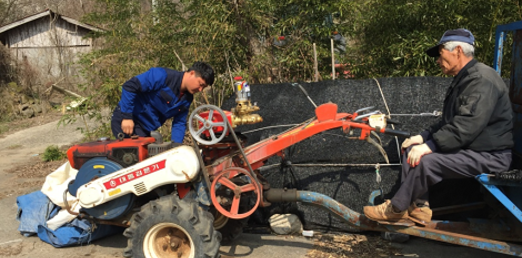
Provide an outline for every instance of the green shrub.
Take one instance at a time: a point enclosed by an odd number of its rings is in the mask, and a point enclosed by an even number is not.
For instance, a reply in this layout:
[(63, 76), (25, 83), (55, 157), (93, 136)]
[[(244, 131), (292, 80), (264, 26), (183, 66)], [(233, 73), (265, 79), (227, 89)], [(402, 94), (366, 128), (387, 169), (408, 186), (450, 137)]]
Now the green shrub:
[(55, 145), (50, 145), (52, 146), (48, 146), (45, 150), (42, 157), (42, 160), (47, 162), (50, 161), (60, 160), (66, 158), (66, 153), (62, 151)]

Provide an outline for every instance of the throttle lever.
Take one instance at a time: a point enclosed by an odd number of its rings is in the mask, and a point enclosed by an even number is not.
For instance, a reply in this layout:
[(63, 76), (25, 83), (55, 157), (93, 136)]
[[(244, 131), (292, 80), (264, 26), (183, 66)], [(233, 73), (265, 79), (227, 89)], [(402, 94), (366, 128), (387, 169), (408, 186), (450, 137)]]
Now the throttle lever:
[(390, 135), (401, 137), (407, 138), (411, 137), (411, 133), (410, 132), (395, 130), (384, 128), (385, 129), (381, 129), (380, 132)]
[(295, 86), (296, 86), (300, 88), (300, 89), (305, 95), (314, 106), (316, 109), (317, 107), (317, 105), (315, 103), (310, 97), (306, 90), (298, 83), (293, 83), (290, 85)]
[(360, 122), (362, 118), (368, 117), (376, 114), (381, 114), (381, 112), (377, 110), (378, 111), (372, 111), (372, 112), (361, 115), (358, 116), (353, 119), (352, 121), (356, 122)]
[(397, 121), (398, 120), (392, 120), (394, 119), (387, 118), (386, 121), (388, 124), (401, 125), (402, 125), (402, 123)]
[(374, 106), (369, 106), (371, 107), (367, 107), (356, 110), (357, 111), (353, 112), (357, 114), (363, 111), (367, 111), (370, 110), (374, 108)]

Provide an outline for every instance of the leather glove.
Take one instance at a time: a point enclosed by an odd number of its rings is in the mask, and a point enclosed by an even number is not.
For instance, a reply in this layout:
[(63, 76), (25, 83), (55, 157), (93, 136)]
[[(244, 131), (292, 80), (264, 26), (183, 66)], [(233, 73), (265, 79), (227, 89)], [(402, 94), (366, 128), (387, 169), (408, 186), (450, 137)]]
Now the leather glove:
[(413, 167), (417, 166), (420, 162), (422, 156), (432, 153), (432, 151), (427, 144), (422, 144), (412, 147), (408, 155), (407, 162), (411, 167)]
[(415, 145), (424, 143), (423, 137), (421, 135), (417, 135), (406, 139), (402, 144), (401, 148), (404, 149), (405, 149), (411, 146), (411, 145)]

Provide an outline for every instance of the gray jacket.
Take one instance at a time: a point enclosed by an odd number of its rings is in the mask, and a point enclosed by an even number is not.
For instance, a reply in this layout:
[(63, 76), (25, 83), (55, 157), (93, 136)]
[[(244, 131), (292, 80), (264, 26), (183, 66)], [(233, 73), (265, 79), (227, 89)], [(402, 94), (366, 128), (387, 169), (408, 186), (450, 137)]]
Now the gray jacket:
[(512, 126), (512, 109), (508, 92), (508, 87), (494, 69), (473, 59), (455, 76), (446, 94), (441, 121), (431, 127), (428, 131), (421, 134), (426, 142), (434, 151), (451, 152), (463, 149), (468, 149), (480, 152), (505, 150), (513, 147)]

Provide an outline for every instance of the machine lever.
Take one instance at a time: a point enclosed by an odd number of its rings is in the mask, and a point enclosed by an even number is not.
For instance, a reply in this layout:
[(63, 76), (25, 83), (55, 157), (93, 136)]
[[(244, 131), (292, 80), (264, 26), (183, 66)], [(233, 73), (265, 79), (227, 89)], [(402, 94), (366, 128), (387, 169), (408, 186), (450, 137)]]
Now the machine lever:
[(400, 125), (402, 125), (402, 123), (397, 121), (398, 120), (393, 120), (389, 118), (386, 119), (387, 124)]
[(317, 107), (317, 105), (315, 103), (310, 97), (304, 88), (298, 83), (293, 83), (290, 85), (295, 86), (296, 86), (300, 88), (301, 90), (314, 106), (316, 109)]
[(354, 122), (360, 122), (362, 119), (363, 118), (378, 114), (382, 113), (381, 112), (377, 110), (378, 111), (373, 111), (369, 113), (361, 115), (358, 116), (353, 119)]
[(386, 134), (392, 135), (395, 136), (407, 138), (411, 137), (411, 133), (410, 132), (395, 130), (384, 128), (382, 132)]

